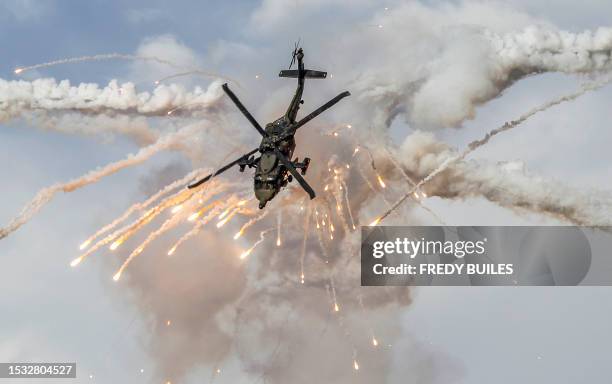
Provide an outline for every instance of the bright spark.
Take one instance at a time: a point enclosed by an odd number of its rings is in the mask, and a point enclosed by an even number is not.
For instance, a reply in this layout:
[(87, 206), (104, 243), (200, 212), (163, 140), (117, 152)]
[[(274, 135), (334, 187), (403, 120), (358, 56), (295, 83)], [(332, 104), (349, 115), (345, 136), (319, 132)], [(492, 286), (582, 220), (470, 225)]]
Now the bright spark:
[(82, 250), (83, 250), (88, 247), (91, 242), (91, 239), (89, 239), (85, 241), (80, 245), (79, 249)]
[(378, 346), (378, 342), (376, 338), (374, 337), (372, 337), (372, 344), (375, 348), (376, 347)]
[(377, 175), (377, 179), (379, 183), (379, 184), (382, 188), (386, 188), (386, 184), (384, 182), (382, 178), (378, 173)]
[(265, 234), (269, 232), (275, 228), (271, 228), (260, 232), (260, 238), (248, 249), (241, 254), (240, 257), (241, 260), (244, 259), (249, 256), (252, 252), (259, 244), (263, 242), (265, 238)]
[(216, 226), (218, 227), (216, 228), (220, 228), (226, 224), (230, 219), (234, 217), (234, 216), (238, 211), (237, 207), (236, 209), (232, 210), (232, 212), (223, 219), (218, 222)]
[(174, 214), (180, 211), (183, 207), (182, 205), (178, 205), (174, 207), (173, 207), (171, 211), (172, 214)]
[(253, 247), (252, 247), (248, 249), (241, 254), (240, 257), (241, 260), (244, 259), (249, 256), (252, 251), (253, 251)]
[(167, 254), (168, 256), (172, 256), (175, 252), (176, 250), (176, 246), (173, 247), (169, 250)]
[(354, 360), (353, 362), (353, 366), (354, 370), (359, 370), (359, 365), (357, 361), (358, 360)]
[(233, 239), (236, 240), (240, 237), (242, 236), (243, 232), (243, 230), (238, 231), (234, 236)]
[(347, 124), (346, 126), (349, 130), (350, 128), (351, 130), (352, 126), (351, 124)]
[(379, 218), (377, 218), (368, 225), (370, 226), (376, 226), (381, 220), (380, 216)]
[(188, 217), (188, 221), (192, 222), (194, 221), (200, 216), (200, 212), (195, 212)]
[(23, 68), (16, 68), (14, 71), (15, 74), (21, 74), (19, 73), (23, 72)]
[(71, 267), (76, 267), (83, 259), (82, 255), (81, 257), (79, 257), (73, 260), (70, 264)]
[(171, 325), (171, 320), (167, 320), (166, 325), (169, 326)]
[(120, 279), (121, 275), (121, 271), (117, 272), (113, 277), (114, 282), (115, 281), (118, 281)]
[(219, 220), (221, 220), (230, 212), (231, 208), (232, 207), (228, 207), (226, 210), (221, 213), (218, 217)]
[(336, 303), (334, 303), (334, 310), (335, 312), (339, 312), (340, 309), (338, 304)]
[(121, 244), (122, 244), (123, 240), (116, 240), (110, 245), (109, 249), (112, 251), (116, 250)]

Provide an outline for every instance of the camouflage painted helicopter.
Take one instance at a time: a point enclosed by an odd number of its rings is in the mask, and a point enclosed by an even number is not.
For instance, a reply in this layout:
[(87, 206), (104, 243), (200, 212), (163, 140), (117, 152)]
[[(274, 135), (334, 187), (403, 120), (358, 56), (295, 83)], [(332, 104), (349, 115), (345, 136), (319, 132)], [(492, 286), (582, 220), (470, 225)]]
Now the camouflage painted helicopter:
[[(241, 173), (246, 168), (256, 168), (254, 176), (254, 193), (259, 202), (259, 209), (264, 208), (268, 201), (272, 200), (279, 191), (295, 178), (303, 189), (307, 192), (312, 200), (315, 196), (315, 192), (302, 176), (306, 174), (311, 160), (307, 157), (301, 162), (297, 159), (291, 160), (296, 145), (294, 135), (298, 129), (317, 116), (337, 103), (343, 98), (350, 95), (349, 91), (344, 91), (299, 121), (295, 121), (300, 106), (303, 102), (302, 95), (306, 78), (323, 79), (327, 77), (327, 72), (305, 69), (303, 61), (304, 55), (303, 49), (295, 45), (289, 69), (280, 71), (279, 77), (297, 78), (298, 84), (295, 94), (284, 116), (266, 125), (265, 131), (230, 89), (226, 83), (221, 87), (242, 113), (262, 136), (261, 144), (256, 148), (217, 170), (213, 173), (190, 185), (189, 188), (195, 188), (237, 164)], [(297, 58), (297, 70), (290, 70)], [(257, 158), (255, 152), (261, 153)], [(301, 170), (301, 176), (297, 170)]]

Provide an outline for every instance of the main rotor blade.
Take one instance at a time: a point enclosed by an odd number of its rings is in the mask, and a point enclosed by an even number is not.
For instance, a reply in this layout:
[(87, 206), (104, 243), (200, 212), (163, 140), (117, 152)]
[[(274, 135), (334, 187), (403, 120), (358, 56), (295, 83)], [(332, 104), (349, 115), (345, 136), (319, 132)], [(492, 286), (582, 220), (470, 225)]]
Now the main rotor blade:
[(228, 87), (227, 82), (221, 86), (225, 92), (230, 98), (242, 113), (257, 130), (262, 136), (266, 137), (267, 135), (265, 131), (250, 113), (244, 106), (234, 93)]
[(189, 189), (195, 188), (208, 181), (213, 177), (218, 175), (224, 172), (240, 162), (242, 160), (257, 152), (260, 148), (257, 148), (243, 155), (239, 158), (228, 164), (220, 168), (216, 171), (214, 173), (210, 174), (196, 182), (188, 186)]
[(320, 114), (334, 105), (338, 102), (345, 97), (350, 96), (350, 92), (345, 91), (335, 97), (308, 115), (295, 124), (294, 129), (296, 130)]
[(307, 193), (310, 197), (310, 199), (314, 199), (316, 195), (314, 191), (306, 181), (299, 173), (295, 168), (291, 162), (278, 148), (274, 148), (275, 153), (280, 162), (284, 165), (293, 176)]

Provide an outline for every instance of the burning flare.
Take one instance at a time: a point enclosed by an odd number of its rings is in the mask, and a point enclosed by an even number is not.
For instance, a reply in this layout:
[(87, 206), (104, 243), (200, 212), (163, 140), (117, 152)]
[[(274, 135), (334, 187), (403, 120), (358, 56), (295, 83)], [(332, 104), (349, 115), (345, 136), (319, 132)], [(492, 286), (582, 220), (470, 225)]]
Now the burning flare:
[(377, 175), (377, 179), (379, 184), (382, 188), (386, 188), (386, 185), (382, 178), (378, 173)]

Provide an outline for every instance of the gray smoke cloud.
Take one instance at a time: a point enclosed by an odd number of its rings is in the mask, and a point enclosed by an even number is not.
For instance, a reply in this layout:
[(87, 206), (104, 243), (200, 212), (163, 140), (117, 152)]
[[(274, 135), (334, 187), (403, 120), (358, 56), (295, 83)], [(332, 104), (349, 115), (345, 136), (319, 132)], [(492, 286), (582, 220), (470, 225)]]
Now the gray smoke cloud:
[(6, 122), (36, 112), (51, 114), (57, 112), (99, 116), (104, 115), (109, 116), (124, 115), (146, 117), (168, 116), (169, 112), (176, 115), (190, 114), (197, 110), (202, 113), (206, 113), (210, 109), (214, 109), (218, 105), (223, 94), (220, 87), (221, 81), (212, 82), (208, 88), (195, 87), (193, 91), (187, 91), (184, 87), (174, 84), (161, 84), (150, 92), (138, 92), (134, 84), (130, 82), (120, 84), (114, 79), (107, 85), (102, 87), (94, 83), (82, 83), (74, 86), (67, 80), (58, 82), (54, 79), (48, 78), (31, 81), (9, 81), (0, 79), (0, 122)]

